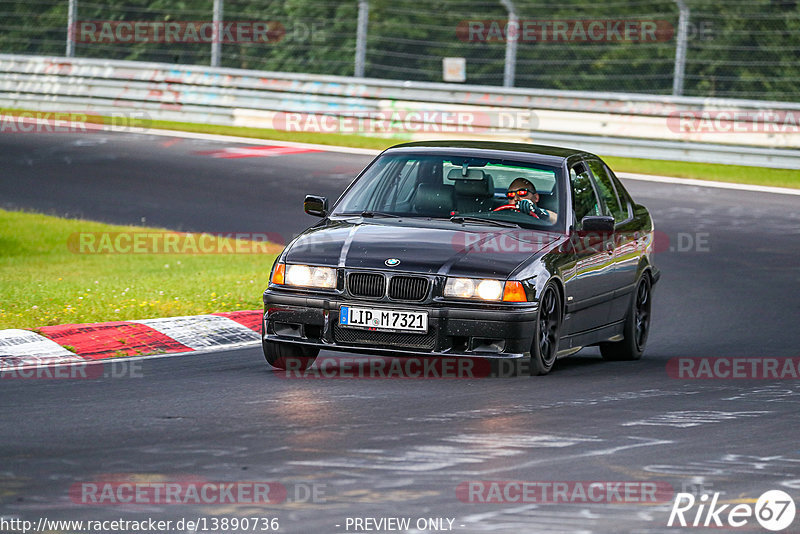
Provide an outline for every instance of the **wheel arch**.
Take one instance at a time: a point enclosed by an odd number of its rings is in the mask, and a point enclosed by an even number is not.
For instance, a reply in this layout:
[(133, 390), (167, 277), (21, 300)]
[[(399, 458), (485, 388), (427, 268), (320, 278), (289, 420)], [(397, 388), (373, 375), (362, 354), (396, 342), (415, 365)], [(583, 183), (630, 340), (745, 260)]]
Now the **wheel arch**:
[(541, 286), (537, 286), (536, 291), (537, 295), (537, 299), (540, 297), (546, 287), (551, 284), (555, 287), (561, 306), (561, 316), (562, 322), (566, 314), (566, 293), (564, 281), (556, 274), (552, 274), (545, 279)]
[(655, 283), (653, 271), (654, 267), (647, 256), (642, 256), (637, 267), (636, 283), (638, 283), (642, 276), (646, 275), (650, 278), (651, 286)]
[(560, 300), (561, 306), (561, 315), (562, 323), (566, 315), (566, 299), (565, 286), (562, 280), (556, 276), (552, 276), (548, 283), (552, 282), (555, 286)]

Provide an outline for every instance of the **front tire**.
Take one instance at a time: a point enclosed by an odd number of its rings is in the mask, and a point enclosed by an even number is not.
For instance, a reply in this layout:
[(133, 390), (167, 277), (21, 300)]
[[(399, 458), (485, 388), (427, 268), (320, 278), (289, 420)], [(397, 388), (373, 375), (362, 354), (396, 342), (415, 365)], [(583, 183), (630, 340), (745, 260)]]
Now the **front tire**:
[(268, 341), (263, 341), (262, 345), (265, 358), (268, 364), (275, 368), (285, 370), (305, 370), (313, 364), (319, 352), (318, 348)]
[(631, 306), (626, 317), (623, 331), (624, 339), (618, 342), (606, 342), (600, 344), (601, 355), (605, 361), (628, 361), (639, 360), (643, 355), (649, 333), (652, 295), (652, 285), (649, 275), (645, 273), (641, 278), (631, 299)]
[(534, 338), (531, 348), (531, 365), (530, 372), (531, 376), (545, 375), (551, 371), (556, 360), (558, 348), (562, 318), (560, 297), (554, 286), (550, 284), (545, 287), (539, 302), (539, 307)]

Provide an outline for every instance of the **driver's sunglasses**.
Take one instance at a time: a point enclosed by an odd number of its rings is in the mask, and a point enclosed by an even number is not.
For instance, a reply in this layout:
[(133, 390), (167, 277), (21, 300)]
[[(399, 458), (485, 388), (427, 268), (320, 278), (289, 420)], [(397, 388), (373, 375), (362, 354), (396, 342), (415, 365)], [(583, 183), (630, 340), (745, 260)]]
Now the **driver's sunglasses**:
[(505, 194), (508, 198), (512, 198), (516, 195), (520, 197), (526, 196), (529, 192), (529, 190), (525, 189), (521, 189), (513, 191), (509, 191)]

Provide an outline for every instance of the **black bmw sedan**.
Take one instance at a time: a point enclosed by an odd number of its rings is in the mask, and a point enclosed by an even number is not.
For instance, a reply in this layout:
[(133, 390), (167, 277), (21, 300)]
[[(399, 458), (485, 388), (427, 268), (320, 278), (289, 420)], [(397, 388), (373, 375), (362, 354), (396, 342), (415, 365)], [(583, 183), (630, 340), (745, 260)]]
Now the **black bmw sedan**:
[(531, 374), (548, 374), (558, 359), (595, 344), (607, 360), (638, 360), (645, 349), (650, 323), (652, 290), (660, 275), (652, 262), (653, 224), (646, 207), (636, 204), (608, 166), (596, 155), (576, 150), (525, 144), (467, 141), (436, 141), (401, 144), (379, 154), (330, 208), (324, 197), (307, 195), (304, 211), (322, 219), (288, 244), (275, 261), (264, 296), (263, 349), (267, 362), (276, 368), (311, 366), (320, 349), (398, 356), (441, 356), (529, 359)]

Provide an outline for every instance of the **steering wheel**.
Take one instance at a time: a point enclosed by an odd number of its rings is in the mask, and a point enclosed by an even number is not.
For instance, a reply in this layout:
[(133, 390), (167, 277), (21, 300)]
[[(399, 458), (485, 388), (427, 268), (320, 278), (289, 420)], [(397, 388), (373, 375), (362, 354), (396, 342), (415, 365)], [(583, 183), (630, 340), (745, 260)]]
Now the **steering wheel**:
[(498, 207), (492, 210), (494, 212), (502, 211), (504, 210), (513, 209), (519, 211), (515, 204), (507, 204)]
[[(512, 209), (517, 211), (521, 213), (515, 204), (507, 204), (498, 207), (492, 210), (494, 212), (502, 211)], [(538, 219), (539, 217), (534, 213), (530, 213), (529, 215), (533, 217)]]

